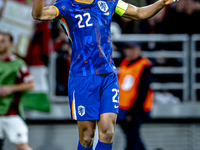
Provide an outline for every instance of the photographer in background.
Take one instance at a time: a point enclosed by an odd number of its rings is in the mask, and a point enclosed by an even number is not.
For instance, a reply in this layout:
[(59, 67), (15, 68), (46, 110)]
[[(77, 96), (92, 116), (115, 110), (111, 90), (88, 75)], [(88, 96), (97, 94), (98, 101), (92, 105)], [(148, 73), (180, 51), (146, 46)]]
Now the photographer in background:
[(149, 87), (152, 81), (152, 77), (150, 69), (151, 69), (151, 61), (146, 58), (141, 57), (141, 47), (140, 43), (133, 42), (131, 43), (126, 43), (124, 49), (125, 58), (120, 65), (118, 72), (119, 88), (119, 107), (118, 122), (120, 125), (126, 136), (127, 144), (126, 150), (145, 150), (145, 148), (139, 134), (140, 127), (143, 122), (144, 118), (149, 118), (149, 113), (152, 107), (153, 103), (153, 91)]

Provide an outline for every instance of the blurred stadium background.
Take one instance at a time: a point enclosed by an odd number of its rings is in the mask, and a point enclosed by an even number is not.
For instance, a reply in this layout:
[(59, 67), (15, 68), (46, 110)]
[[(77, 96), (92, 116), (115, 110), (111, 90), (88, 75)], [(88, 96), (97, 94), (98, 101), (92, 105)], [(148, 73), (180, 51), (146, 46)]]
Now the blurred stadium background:
[[(152, 72), (154, 76), (154, 81), (150, 86), (155, 90), (154, 99), (154, 106), (151, 112), (152, 120), (144, 123), (140, 132), (147, 150), (200, 150), (200, 144), (200, 66), (200, 24), (199, 20), (200, 12), (200, 1), (196, 0), (181, 0), (178, 2), (166, 7), (153, 18), (139, 22), (126, 19), (114, 15), (111, 27), (112, 37), (114, 49), (113, 56), (117, 68), (124, 57), (122, 50), (124, 42), (133, 41), (141, 42), (143, 51), (142, 55), (149, 58), (153, 63)], [(74, 121), (70, 120), (67, 92), (67, 79), (69, 70), (71, 49), (58, 20), (47, 22), (34, 21), (31, 16), (32, 4), (32, 0), (0, 0), (0, 31), (11, 33), (14, 37), (14, 43), (13, 52), (26, 61), (35, 80), (35, 89), (31, 91), (29, 96), (37, 99), (39, 105), (44, 101), (50, 101), (51, 106), (49, 112), (44, 112), (28, 109), (25, 110), (24, 115), (29, 127), (29, 136), (30, 146), (35, 150), (71, 150), (76, 148), (78, 137), (77, 125)], [(123, 150), (125, 146), (124, 135), (117, 124), (114, 140), (114, 150)], [(128, 0), (126, 1), (137, 6), (143, 6), (155, 2), (152, 0)], [(15, 150), (14, 146), (6, 140), (4, 150)], [(54, 4), (54, 0), (46, 0), (46, 5)]]

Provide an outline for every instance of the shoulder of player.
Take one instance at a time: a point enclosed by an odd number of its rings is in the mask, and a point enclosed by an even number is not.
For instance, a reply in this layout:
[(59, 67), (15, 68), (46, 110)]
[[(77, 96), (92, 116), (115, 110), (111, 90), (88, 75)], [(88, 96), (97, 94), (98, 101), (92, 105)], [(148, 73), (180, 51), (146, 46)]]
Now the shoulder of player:
[(21, 66), (22, 65), (26, 65), (25, 61), (21, 58), (20, 58), (17, 56), (13, 54), (13, 55), (10, 56), (10, 60), (13, 61), (15, 61), (15, 63)]

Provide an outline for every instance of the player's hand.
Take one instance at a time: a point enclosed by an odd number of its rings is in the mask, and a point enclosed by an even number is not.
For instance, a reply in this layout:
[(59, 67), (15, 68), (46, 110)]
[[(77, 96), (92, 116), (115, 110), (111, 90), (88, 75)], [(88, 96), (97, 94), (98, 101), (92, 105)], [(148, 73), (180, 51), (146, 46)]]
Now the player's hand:
[(6, 97), (11, 94), (13, 93), (13, 89), (12, 86), (0, 86), (0, 97)]
[(164, 5), (168, 5), (174, 2), (178, 1), (180, 0), (160, 0), (162, 1)]

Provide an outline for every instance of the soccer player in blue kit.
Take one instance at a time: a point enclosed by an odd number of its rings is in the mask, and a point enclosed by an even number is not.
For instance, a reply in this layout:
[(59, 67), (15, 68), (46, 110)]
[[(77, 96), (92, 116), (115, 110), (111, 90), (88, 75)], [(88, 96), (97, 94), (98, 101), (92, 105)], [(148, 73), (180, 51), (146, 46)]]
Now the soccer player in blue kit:
[(114, 12), (121, 16), (137, 20), (147, 19), (154, 15), (166, 5), (171, 4), (177, 0), (159, 0), (151, 5), (139, 8), (135, 6), (126, 3), (121, 0), (58, 0), (54, 5), (50, 6), (44, 7), (44, 0), (34, 0), (34, 3), (32, 13), (33, 18), (39, 20), (51, 20), (58, 18), (67, 35), (72, 47), (71, 64), (69, 78), (69, 90), (68, 92), (72, 119), (77, 120), (79, 133), (79, 137), (78, 150), (92, 150), (92, 147), (97, 119), (98, 126), (99, 140), (95, 149), (96, 150), (111, 150), (118, 109), (119, 99), (118, 101), (119, 91), (116, 70), (112, 57), (112, 46), (110, 28), (111, 19)]

